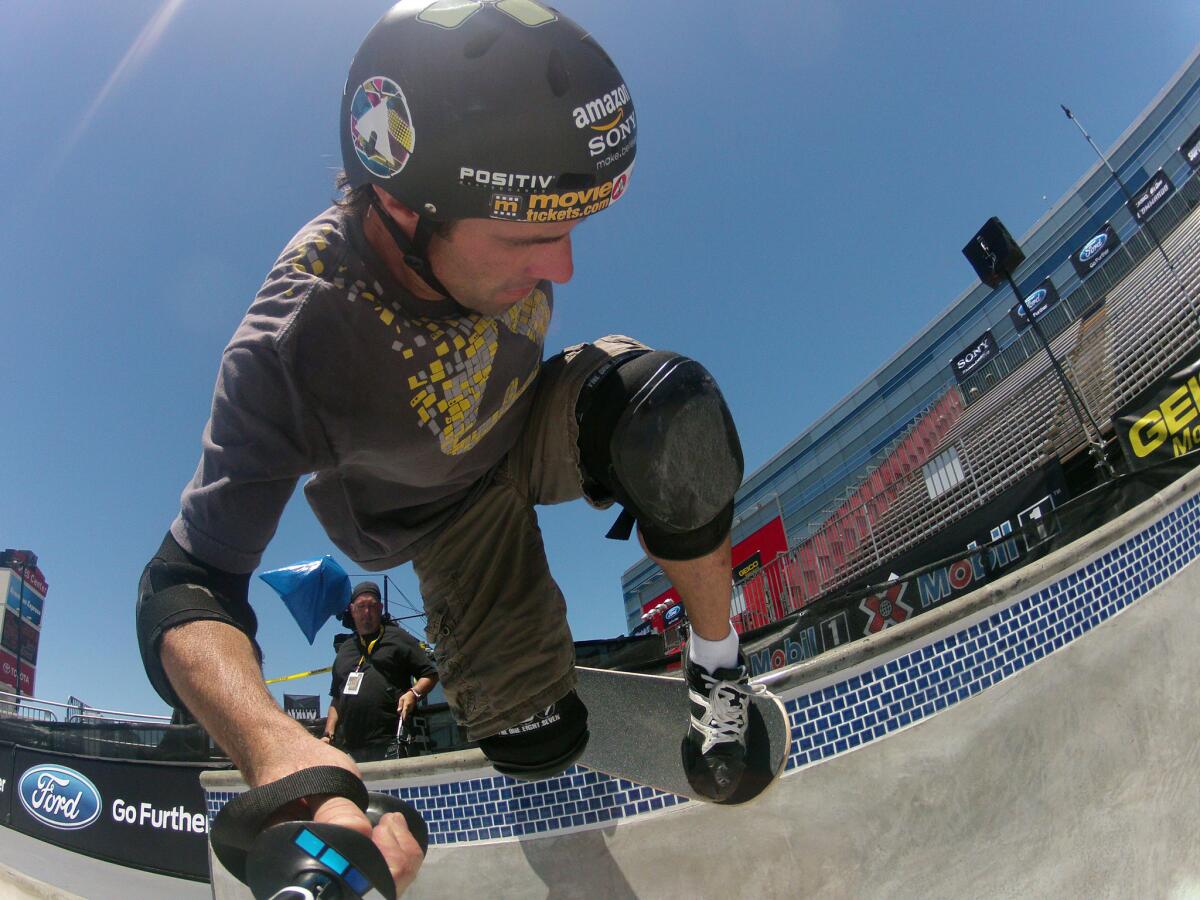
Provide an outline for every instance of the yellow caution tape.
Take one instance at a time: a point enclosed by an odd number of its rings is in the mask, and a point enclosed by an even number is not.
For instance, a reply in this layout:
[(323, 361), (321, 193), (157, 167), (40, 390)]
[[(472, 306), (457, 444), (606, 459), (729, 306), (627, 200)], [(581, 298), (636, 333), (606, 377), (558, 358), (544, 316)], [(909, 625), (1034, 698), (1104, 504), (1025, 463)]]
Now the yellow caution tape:
[(268, 679), (264, 682), (267, 684), (272, 684), (296, 680), (315, 675), (324, 674), (328, 673), (332, 671), (332, 665), (319, 669)]

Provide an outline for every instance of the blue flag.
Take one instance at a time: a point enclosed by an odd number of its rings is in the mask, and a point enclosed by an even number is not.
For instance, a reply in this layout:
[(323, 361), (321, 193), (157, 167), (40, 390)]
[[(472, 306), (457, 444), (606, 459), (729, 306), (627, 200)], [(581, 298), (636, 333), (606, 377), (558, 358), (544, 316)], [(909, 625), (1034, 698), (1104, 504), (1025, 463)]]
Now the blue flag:
[(277, 591), (311, 645), (320, 629), (329, 618), (342, 613), (350, 601), (351, 586), (349, 576), (331, 556), (326, 556), (261, 573), (259, 577)]

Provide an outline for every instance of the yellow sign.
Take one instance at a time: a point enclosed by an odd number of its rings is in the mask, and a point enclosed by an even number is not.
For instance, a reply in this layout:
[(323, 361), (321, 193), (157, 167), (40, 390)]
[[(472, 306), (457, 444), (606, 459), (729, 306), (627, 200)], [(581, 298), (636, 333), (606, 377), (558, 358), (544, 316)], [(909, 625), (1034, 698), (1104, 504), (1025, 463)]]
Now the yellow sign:
[(1187, 426), (1196, 418), (1200, 402), (1200, 382), (1194, 374), (1181, 386), (1175, 390), (1156, 407), (1138, 419), (1128, 431), (1129, 443), (1137, 457), (1143, 458), (1151, 454), (1170, 439), (1173, 443), (1173, 452), (1176, 457), (1196, 448), (1196, 436)]

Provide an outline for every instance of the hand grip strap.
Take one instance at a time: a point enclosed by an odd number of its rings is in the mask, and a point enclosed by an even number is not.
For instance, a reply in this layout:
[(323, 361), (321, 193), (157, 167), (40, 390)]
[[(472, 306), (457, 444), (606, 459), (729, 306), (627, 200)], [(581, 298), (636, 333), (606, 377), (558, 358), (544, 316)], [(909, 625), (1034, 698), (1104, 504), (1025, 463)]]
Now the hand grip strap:
[(334, 766), (320, 766), (302, 770), (275, 781), (252, 789), (232, 799), (219, 811), (212, 824), (210, 839), (213, 851), (224, 867), (235, 877), (245, 884), (247, 852), (271, 816), (285, 805), (306, 797), (319, 794), (339, 796), (349, 799), (365, 811), (370, 800), (365, 784), (348, 770)]

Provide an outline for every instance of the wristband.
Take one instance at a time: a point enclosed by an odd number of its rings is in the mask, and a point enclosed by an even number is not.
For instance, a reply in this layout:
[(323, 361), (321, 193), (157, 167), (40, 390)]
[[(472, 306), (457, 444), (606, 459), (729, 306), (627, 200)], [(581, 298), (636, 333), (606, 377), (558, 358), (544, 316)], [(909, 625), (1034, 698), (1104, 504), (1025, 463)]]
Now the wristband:
[(424, 696), (414, 688), (409, 688), (409, 692), (413, 694), (418, 701)]

